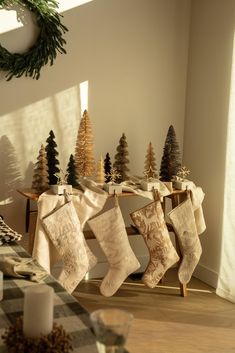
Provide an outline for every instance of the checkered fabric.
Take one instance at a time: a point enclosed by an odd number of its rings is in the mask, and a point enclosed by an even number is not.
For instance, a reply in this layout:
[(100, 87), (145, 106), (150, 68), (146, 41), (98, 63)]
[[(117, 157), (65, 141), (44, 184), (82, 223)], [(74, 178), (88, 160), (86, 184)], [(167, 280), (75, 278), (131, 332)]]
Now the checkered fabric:
[[(90, 325), (89, 316), (85, 309), (76, 301), (74, 297), (69, 294), (65, 290), (52, 276), (48, 275), (41, 283), (44, 283), (54, 288), (54, 322), (63, 326), (67, 333), (68, 333), (72, 336), (73, 342), (74, 352), (81, 353), (97, 353), (97, 349), (95, 343), (95, 339), (90, 329)], [(15, 278), (10, 278), (4, 277), (4, 288), (3, 299), (0, 303), (0, 336), (2, 335), (7, 327), (15, 322), (16, 318), (23, 315), (23, 302), (25, 289), (29, 286), (35, 285), (35, 283), (28, 280)], [(19, 256), (27, 259), (29, 255), (19, 244), (13, 243), (15, 244), (5, 244), (0, 247), (0, 255), (11, 256)], [(7, 352), (1, 337), (0, 337), (0, 352)]]
[(3, 220), (1, 216), (0, 217), (0, 245), (14, 241), (17, 241), (21, 239), (22, 237), (22, 235), (21, 235), (9, 227)]

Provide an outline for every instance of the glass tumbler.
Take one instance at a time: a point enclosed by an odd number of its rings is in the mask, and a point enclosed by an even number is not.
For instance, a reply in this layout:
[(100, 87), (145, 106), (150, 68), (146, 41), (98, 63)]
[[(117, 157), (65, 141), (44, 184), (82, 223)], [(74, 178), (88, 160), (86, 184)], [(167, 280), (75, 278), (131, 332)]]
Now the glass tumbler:
[(91, 323), (96, 337), (96, 342), (97, 348), (99, 353), (124, 353), (125, 349), (124, 347), (128, 334), (130, 326), (133, 320), (133, 315), (127, 311), (113, 308), (108, 309), (100, 309), (95, 311), (90, 314)]

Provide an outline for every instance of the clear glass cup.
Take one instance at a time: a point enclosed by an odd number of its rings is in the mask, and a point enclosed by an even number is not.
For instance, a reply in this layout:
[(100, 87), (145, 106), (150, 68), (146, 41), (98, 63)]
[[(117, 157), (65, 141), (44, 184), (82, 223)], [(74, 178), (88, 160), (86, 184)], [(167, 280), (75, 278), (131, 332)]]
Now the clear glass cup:
[(103, 309), (97, 310), (91, 313), (90, 317), (93, 329), (96, 337), (96, 341), (97, 347), (99, 353), (124, 353), (125, 351), (124, 346), (128, 335), (129, 329), (133, 320), (133, 315), (125, 310), (114, 309), (110, 308), (111, 309)]

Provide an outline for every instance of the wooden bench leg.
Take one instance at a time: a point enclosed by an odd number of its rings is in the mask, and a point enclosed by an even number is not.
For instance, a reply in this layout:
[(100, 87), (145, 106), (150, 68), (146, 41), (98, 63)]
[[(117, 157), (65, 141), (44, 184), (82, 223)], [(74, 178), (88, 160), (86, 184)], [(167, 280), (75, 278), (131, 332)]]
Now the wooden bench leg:
[[(173, 209), (179, 205), (185, 198), (186, 197), (183, 193), (183, 195), (173, 195), (171, 200), (172, 202), (172, 209)], [(182, 260), (182, 255), (178, 240), (178, 239), (172, 226), (172, 230), (175, 236), (175, 240), (176, 250), (180, 257), (179, 265), (179, 267)], [(182, 284), (179, 280), (180, 291), (180, 295), (183, 297), (186, 297), (187, 295), (187, 286), (186, 284)]]
[(33, 212), (30, 212), (29, 223), (28, 233), (29, 237), (29, 243), (28, 250), (31, 255), (32, 255), (34, 243), (35, 234), (37, 218), (37, 211)]
[(180, 283), (180, 293), (182, 297), (186, 297), (187, 295), (187, 285), (185, 284)]

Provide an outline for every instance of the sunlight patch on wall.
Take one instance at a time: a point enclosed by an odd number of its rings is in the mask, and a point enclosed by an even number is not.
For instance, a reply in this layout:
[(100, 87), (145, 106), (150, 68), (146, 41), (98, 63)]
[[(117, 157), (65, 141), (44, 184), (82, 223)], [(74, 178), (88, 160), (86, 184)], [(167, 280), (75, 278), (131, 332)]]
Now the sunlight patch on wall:
[[(13, 10), (0, 9), (0, 34), (2, 34), (18, 28), (23, 27), (23, 25), (21, 21), (17, 19), (17, 14), (15, 10), (17, 7), (15, 6)], [(58, 12), (60, 13), (65, 11), (82, 5), (89, 2), (94, 1), (92, 0), (61, 0), (59, 1), (59, 5)], [(26, 8), (26, 19), (25, 17), (26, 22), (29, 21), (29, 12)]]
[(59, 12), (61, 12), (77, 7), (89, 2), (94, 1), (92, 0), (60, 0), (59, 3)]
[(230, 101), (229, 108), (229, 117), (228, 121), (227, 138), (227, 156), (226, 160), (227, 168), (226, 172), (227, 176), (227, 182), (230, 188), (234, 183), (235, 173), (235, 152), (234, 154), (235, 148), (235, 38), (234, 36), (233, 51), (232, 65), (231, 76)]
[(22, 27), (23, 25), (22, 23), (17, 21), (16, 14), (16, 12), (14, 11), (10, 11), (3, 9), (1, 9), (0, 12), (0, 34), (11, 31), (11, 30)]
[(80, 97), (81, 113), (81, 117), (82, 115), (84, 111), (84, 110), (88, 110), (88, 81), (83, 81), (85, 82), (80, 83)]
[(46, 139), (48, 138), (50, 130), (53, 130), (57, 144), (58, 158), (62, 170), (66, 169), (71, 154), (74, 154), (78, 128), (80, 120), (80, 89), (79, 84), (39, 101), (31, 104), (11, 113), (1, 116), (0, 152), (1, 156), (0, 165), (0, 205), (8, 203), (12, 194), (17, 188), (24, 187), (30, 188), (32, 181), (33, 165), (37, 160), (37, 158), (41, 144), (46, 145)]
[(235, 182), (234, 184), (235, 176), (235, 100), (235, 37), (234, 35), (231, 77), (230, 99), (229, 106), (229, 111), (227, 133), (227, 141), (226, 160), (225, 177), (224, 202), (222, 236), (222, 244), (221, 259), (218, 282), (216, 293), (226, 299), (235, 302), (235, 289), (234, 282), (235, 262), (234, 258), (235, 236), (234, 237), (235, 231)]

